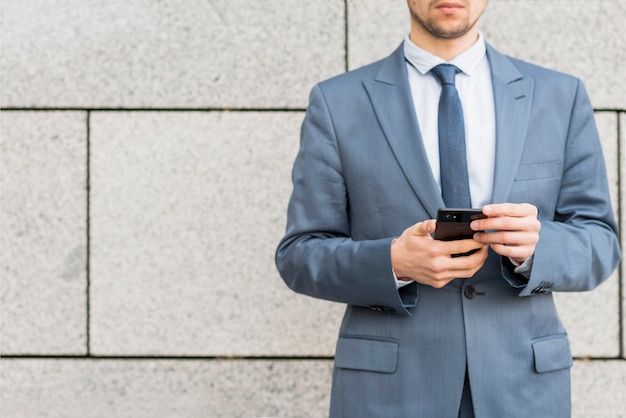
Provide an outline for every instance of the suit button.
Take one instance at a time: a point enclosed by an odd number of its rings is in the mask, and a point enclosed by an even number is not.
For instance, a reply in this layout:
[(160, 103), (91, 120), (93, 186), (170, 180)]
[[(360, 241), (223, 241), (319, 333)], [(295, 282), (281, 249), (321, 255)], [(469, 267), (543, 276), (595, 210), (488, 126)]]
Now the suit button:
[(464, 296), (469, 299), (473, 299), (476, 295), (477, 293), (474, 287), (472, 286), (467, 286), (464, 290)]

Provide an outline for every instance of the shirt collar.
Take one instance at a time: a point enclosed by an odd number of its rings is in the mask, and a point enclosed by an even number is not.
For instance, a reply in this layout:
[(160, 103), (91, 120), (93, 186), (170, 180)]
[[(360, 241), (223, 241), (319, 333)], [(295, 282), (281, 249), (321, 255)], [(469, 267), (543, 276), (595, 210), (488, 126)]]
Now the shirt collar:
[(405, 39), (403, 46), (405, 59), (423, 75), (427, 74), (431, 69), (437, 65), (445, 63), (453, 64), (463, 71), (466, 75), (471, 75), (486, 54), (486, 48), (483, 34), (479, 31), (479, 36), (477, 41), (468, 49), (457, 56), (449, 62), (447, 62), (441, 58), (419, 47), (410, 40), (408, 33)]

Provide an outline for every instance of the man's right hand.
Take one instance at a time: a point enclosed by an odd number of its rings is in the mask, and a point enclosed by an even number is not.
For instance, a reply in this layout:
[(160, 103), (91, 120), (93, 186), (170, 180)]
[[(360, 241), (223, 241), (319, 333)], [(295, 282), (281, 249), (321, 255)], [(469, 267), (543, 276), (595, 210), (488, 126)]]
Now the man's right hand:
[[(488, 246), (471, 239), (451, 241), (434, 240), (430, 234), (435, 231), (436, 221), (432, 219), (414, 225), (406, 229), (399, 238), (393, 241), (391, 248), (391, 257), (392, 267), (397, 278), (404, 281), (414, 281), (437, 288), (441, 288), (456, 278), (470, 278), (482, 267), (488, 255)], [(452, 257), (453, 254), (465, 253), (478, 248), (478, 251), (468, 256)]]

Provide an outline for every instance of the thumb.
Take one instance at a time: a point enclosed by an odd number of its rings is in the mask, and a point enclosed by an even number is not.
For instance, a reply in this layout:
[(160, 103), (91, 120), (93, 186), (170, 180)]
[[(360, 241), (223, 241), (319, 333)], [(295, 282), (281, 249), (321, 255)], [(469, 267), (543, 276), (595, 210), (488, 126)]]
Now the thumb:
[(436, 222), (434, 219), (430, 219), (422, 222), (420, 222), (414, 225), (412, 229), (412, 235), (417, 235), (422, 236), (431, 234), (435, 230)]

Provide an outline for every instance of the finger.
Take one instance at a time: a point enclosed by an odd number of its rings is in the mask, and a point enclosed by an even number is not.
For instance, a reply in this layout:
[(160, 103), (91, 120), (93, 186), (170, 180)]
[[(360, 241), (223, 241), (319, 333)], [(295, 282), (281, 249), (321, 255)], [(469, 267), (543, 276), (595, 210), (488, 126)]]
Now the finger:
[(421, 283), (437, 288), (441, 288), (451, 281), (457, 278), (470, 278), (482, 267), (488, 255), (488, 246), (484, 246), (475, 253), (467, 256), (454, 258), (442, 255), (430, 260), (428, 264), (424, 266), (425, 270), (421, 274), (417, 275), (415, 280)]
[(475, 273), (484, 263), (488, 255), (489, 246), (485, 245), (477, 248), (472, 249), (477, 251), (467, 255), (448, 258), (448, 273), (457, 278), (471, 278)]
[(510, 258), (518, 261), (521, 263), (533, 254), (536, 246), (530, 245), (519, 245), (521, 246), (502, 244), (492, 244), (491, 247), (493, 251), (502, 256)]
[(459, 254), (485, 247), (487, 243), (479, 242), (473, 239), (466, 239), (462, 240), (447, 241), (443, 242), (443, 246), (445, 246), (445, 251), (447, 255), (455, 254)]
[(482, 232), (474, 234), (474, 238), (475, 240), (484, 244), (498, 244), (515, 246), (526, 245), (533, 245), (537, 243), (539, 238), (537, 231), (497, 231), (495, 232)]
[(532, 216), (536, 217), (537, 213), (537, 209), (534, 205), (526, 203), (517, 204), (509, 203), (503, 203), (499, 204), (491, 204), (487, 205), (482, 208), (483, 213), (489, 217), (504, 216), (517, 217)]
[(470, 225), (471, 228), (476, 231), (513, 231), (534, 232), (538, 232), (541, 227), (540, 221), (535, 216), (529, 215), (530, 216), (518, 217), (505, 216), (491, 217), (473, 221)]

